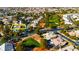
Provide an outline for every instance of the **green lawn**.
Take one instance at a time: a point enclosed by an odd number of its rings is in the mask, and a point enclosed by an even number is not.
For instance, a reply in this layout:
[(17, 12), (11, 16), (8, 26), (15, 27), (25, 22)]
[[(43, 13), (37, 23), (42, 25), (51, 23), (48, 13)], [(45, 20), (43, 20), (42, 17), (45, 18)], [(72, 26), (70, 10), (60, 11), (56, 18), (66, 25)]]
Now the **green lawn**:
[(57, 15), (50, 15), (52, 16), (48, 17), (48, 23), (47, 21), (48, 27), (53, 28), (55, 28), (60, 25), (60, 17)]
[(24, 46), (28, 46), (35, 45), (37, 47), (41, 46), (40, 45), (37, 41), (31, 38), (29, 38), (21, 44)]

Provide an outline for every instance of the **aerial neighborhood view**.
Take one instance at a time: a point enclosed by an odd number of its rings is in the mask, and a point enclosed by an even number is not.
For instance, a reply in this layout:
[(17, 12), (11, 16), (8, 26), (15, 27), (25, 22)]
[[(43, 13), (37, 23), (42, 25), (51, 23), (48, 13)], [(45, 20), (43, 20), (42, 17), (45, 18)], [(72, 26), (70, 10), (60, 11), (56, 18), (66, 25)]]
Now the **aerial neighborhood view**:
[(77, 7), (0, 7), (0, 51), (79, 51), (79, 8)]

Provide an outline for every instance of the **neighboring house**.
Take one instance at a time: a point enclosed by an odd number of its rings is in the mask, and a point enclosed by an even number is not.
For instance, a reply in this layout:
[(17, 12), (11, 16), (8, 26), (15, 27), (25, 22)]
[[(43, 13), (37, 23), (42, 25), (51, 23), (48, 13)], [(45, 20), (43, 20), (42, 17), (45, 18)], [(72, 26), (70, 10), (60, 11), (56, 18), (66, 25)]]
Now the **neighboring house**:
[(71, 45), (60, 49), (58, 50), (60, 51), (78, 51), (78, 49), (75, 49), (74, 46)]
[(21, 22), (18, 24), (12, 24), (11, 29), (12, 30), (16, 32), (22, 30), (23, 32), (26, 28), (26, 25), (21, 23)]
[(44, 20), (40, 20), (39, 23), (40, 28), (44, 28), (46, 24)]
[(30, 23), (31, 20), (32, 22), (33, 17), (28, 17), (25, 19), (26, 23)]
[(13, 46), (11, 43), (6, 43), (8, 42), (4, 43), (1, 45), (0, 46), (0, 51), (14, 51)]
[(69, 18), (70, 17), (69, 14), (65, 14), (67, 15), (63, 15), (63, 17), (65, 24), (71, 24), (72, 26), (72, 23)]
[(11, 21), (12, 21), (12, 16), (7, 16), (8, 20)]
[(79, 14), (67, 14), (63, 15), (63, 17), (65, 24), (71, 24), (72, 26), (72, 23), (70, 19), (74, 20), (75, 21), (79, 21)]
[(71, 36), (75, 36), (76, 35), (75, 30), (74, 32), (73, 30), (67, 33)]
[(33, 22), (30, 24), (30, 26), (35, 28), (37, 24), (37, 23), (36, 19), (35, 21), (31, 21)]
[(79, 17), (78, 16), (77, 14), (74, 14), (70, 17), (75, 18)]
[(5, 24), (9, 24), (8, 19), (6, 19), (6, 18), (2, 20), (4, 23)]
[(71, 36), (74, 36), (79, 37), (79, 30), (75, 30), (74, 32), (73, 30), (67, 33)]
[(45, 32), (42, 36), (45, 38), (43, 39), (49, 40), (53, 37), (57, 36), (52, 32), (51, 31), (46, 33)]
[(79, 14), (72, 14), (71, 18), (75, 20), (75, 21), (79, 21)]
[(18, 24), (18, 21), (14, 20), (13, 19), (13, 24)]
[(44, 39), (49, 40), (50, 40), (50, 44), (54, 44), (55, 46), (62, 45), (62, 46), (68, 42), (63, 41), (62, 37), (59, 35), (57, 35), (52, 32), (48, 32), (48, 33), (43, 34)]
[(28, 20), (33, 19), (33, 17), (28, 17), (24, 20)]
[(11, 43), (7, 43), (6, 41), (5, 46), (5, 51), (14, 51), (13, 46)]
[(44, 28), (45, 27), (45, 23), (41, 23), (39, 24), (40, 28)]
[(55, 46), (60, 45), (62, 41), (63, 40), (59, 37), (54, 38), (52, 39)]
[(75, 31), (76, 35), (76, 37), (79, 37), (79, 30)]
[(0, 17), (0, 21), (2, 21), (3, 17)]
[(79, 18), (78, 18), (76, 19), (75, 20), (75, 21), (79, 21)]
[(43, 17), (41, 16), (37, 19), (36, 19), (33, 21), (32, 22), (30, 25), (30, 26), (35, 27), (36, 27), (38, 23)]
[(65, 42), (67, 41), (63, 41), (62, 37), (58, 35), (57, 37), (53, 38), (52, 39), (54, 45), (57, 46), (62, 46), (67, 43)]

